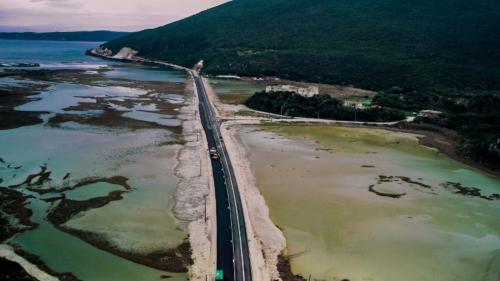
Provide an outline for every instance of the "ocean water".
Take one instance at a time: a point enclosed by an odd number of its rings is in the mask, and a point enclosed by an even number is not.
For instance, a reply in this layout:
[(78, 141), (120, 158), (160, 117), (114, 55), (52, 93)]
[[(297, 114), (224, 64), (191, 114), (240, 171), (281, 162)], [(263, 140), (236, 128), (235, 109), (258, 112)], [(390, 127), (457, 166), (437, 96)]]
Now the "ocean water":
[[(185, 83), (185, 75), (181, 72), (141, 66), (130, 66), (123, 63), (104, 60), (84, 55), (85, 50), (98, 46), (100, 42), (63, 42), (12, 40), (0, 40), (0, 62), (19, 63), (41, 63), (41, 68), (58, 69), (82, 69), (96, 74), (103, 69), (107, 71), (95, 83), (79, 84), (76, 80), (51, 82), (49, 87), (23, 104), (16, 107), (16, 111), (29, 111), (42, 112), (44, 123), (0, 131), (0, 156), (6, 163), (0, 163), (1, 186), (20, 184), (28, 175), (38, 172), (43, 165), (51, 171), (50, 180), (44, 187), (71, 185), (90, 177), (103, 177), (122, 176), (127, 177), (131, 190), (123, 195), (123, 199), (80, 214), (66, 223), (70, 228), (96, 233), (122, 250), (140, 253), (177, 247), (186, 237), (185, 223), (179, 221), (172, 215), (173, 197), (178, 179), (174, 173), (177, 152), (182, 146), (174, 144), (177, 133), (175, 127), (181, 124), (174, 111), (163, 115), (155, 101), (169, 102), (173, 108), (185, 102), (182, 94), (148, 89), (146, 83), (136, 83), (142, 81)], [(82, 280), (115, 281), (161, 280), (162, 275), (172, 276), (169, 280), (187, 280), (187, 275), (165, 272), (135, 263), (99, 249), (55, 227), (46, 220), (46, 214), (58, 204), (42, 200), (61, 195), (57, 193), (39, 194), (22, 187), (17, 189), (27, 195), (32, 195), (28, 205), (33, 211), (32, 219), (40, 224), (37, 229), (23, 232), (11, 238), (8, 242), (38, 256), (51, 268), (59, 272), (71, 272)], [(91, 109), (67, 110), (68, 107), (96, 103), (98, 99), (104, 99), (109, 107), (115, 109), (126, 120), (145, 122), (170, 126), (162, 128), (157, 126), (135, 130), (117, 124), (112, 128), (69, 121), (56, 126), (50, 126), (46, 121), (57, 114), (71, 114), (79, 116), (97, 116), (103, 111)], [(81, 201), (106, 195), (113, 190), (123, 190), (122, 186), (106, 183), (93, 183), (64, 193), (67, 199)], [(0, 87), (6, 88), (27, 83), (47, 83), (46, 81), (24, 80), (13, 77), (2, 77), (0, 81)], [(116, 105), (117, 100), (125, 105)], [(117, 86), (111, 83), (123, 83)]]
[(104, 74), (109, 78), (128, 79), (138, 81), (155, 81), (184, 82), (186, 77), (184, 73), (179, 71), (156, 67), (133, 66), (117, 61), (104, 60), (99, 58), (85, 55), (86, 50), (99, 46), (102, 42), (76, 42), (72, 41), (68, 42), (59, 41), (5, 40), (0, 40), (0, 63), (40, 63), (40, 68), (53, 69), (88, 69), (111, 68)]
[(84, 55), (86, 50), (99, 46), (102, 42), (73, 42), (51, 41), (11, 40), (0, 40), (0, 62), (9, 63), (39, 63), (43, 67), (78, 67), (93, 68), (110, 64), (100, 59)]

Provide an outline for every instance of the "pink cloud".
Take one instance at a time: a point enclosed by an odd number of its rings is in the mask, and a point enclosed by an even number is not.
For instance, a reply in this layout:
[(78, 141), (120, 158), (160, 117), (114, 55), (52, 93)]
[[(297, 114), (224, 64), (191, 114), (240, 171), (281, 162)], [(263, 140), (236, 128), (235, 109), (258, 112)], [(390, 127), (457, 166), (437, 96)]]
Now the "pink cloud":
[(18, 0), (14, 1), (8, 0), (0, 0), (1, 13), (0, 22), (1, 29), (27, 29), (31, 27), (35, 30), (57, 31), (88, 30), (104, 29), (111, 30), (133, 31), (160, 26), (183, 18), (228, 1), (229, 0)]

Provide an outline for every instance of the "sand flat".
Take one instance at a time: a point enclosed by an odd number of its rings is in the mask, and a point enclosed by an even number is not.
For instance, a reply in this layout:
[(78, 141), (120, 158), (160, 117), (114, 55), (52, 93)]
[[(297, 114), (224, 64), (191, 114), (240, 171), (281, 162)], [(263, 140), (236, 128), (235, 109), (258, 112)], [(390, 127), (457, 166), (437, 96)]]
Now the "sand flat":
[[(297, 125), (293, 126), (255, 126), (238, 128), (238, 135), (248, 154), (258, 186), (270, 208), (272, 221), (282, 229), (287, 239), (286, 254), (291, 255), (292, 270), (296, 273), (324, 280), (379, 280), (383, 281), (400, 280), (497, 280), (500, 275), (500, 221), (497, 215), (500, 208), (500, 201), (491, 201), (454, 194), (439, 185), (447, 181), (459, 182), (465, 186), (479, 187), (484, 194), (500, 193), (500, 180), (452, 160), (432, 149), (418, 145), (417, 136), (380, 130), (321, 126), (312, 129), (306, 126)], [(370, 184), (382, 191), (396, 191), (406, 193), (400, 198), (391, 198), (378, 195), (368, 191)], [(388, 180), (383, 178), (382, 183), (380, 176), (393, 177)]]

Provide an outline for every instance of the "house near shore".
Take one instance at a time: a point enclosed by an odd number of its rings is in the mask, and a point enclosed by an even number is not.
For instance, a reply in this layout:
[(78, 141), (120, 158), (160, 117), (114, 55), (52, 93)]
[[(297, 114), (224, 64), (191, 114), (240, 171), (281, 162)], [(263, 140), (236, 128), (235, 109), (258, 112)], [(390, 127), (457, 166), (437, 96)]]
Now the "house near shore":
[(421, 117), (432, 118), (436, 118), (443, 113), (441, 111), (431, 110), (421, 110), (420, 112), (419, 110), (418, 116)]
[(315, 86), (304, 87), (300, 87), (292, 85), (274, 85), (270, 86), (266, 86), (265, 92), (267, 93), (280, 92), (292, 92), (301, 96), (306, 97), (312, 97), (316, 95), (319, 95), (319, 88)]
[(354, 100), (345, 100), (343, 104), (344, 107), (351, 107), (357, 109), (364, 109), (365, 107), (362, 102)]
[(133, 60), (138, 53), (138, 51), (128, 47), (122, 47), (119, 52), (112, 57), (112, 58), (117, 59)]
[(95, 54), (103, 56), (108, 57), (112, 56), (112, 51), (106, 48), (99, 47), (94, 49), (91, 51)]

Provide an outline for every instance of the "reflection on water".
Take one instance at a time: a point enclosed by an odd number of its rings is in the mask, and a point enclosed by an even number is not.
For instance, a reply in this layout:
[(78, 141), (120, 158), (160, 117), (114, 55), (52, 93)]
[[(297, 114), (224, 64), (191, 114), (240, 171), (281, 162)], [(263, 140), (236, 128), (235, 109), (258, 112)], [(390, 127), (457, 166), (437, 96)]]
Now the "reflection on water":
[[(38, 255), (53, 269), (60, 272), (71, 272), (79, 278), (83, 280), (114, 281), (119, 280), (161, 280), (165, 272), (145, 267), (117, 257), (113, 255), (95, 248), (77, 238), (56, 229), (50, 225), (44, 222), (38, 229), (29, 232), (23, 233), (16, 238), (14, 242), (34, 254)], [(176, 274), (173, 280), (186, 280)]]

